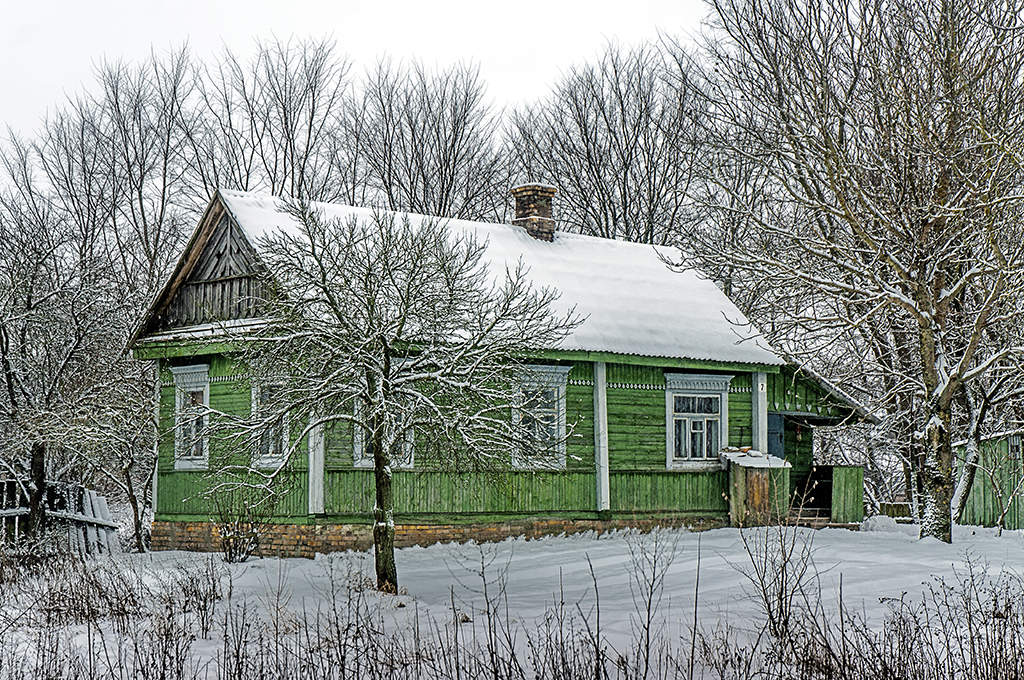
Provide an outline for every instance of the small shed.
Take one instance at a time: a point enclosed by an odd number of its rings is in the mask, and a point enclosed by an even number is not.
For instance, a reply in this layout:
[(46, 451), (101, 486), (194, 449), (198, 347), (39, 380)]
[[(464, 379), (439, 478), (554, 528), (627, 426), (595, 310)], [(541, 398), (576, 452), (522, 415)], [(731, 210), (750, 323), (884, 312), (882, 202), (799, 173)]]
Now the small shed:
[[(974, 475), (959, 523), (968, 525), (1001, 526), (1007, 529), (1024, 529), (1024, 439), (1019, 431), (997, 434), (982, 440), (979, 449), (979, 457), (974, 466)], [(966, 442), (958, 442), (955, 447), (961, 473), (966, 463)]]
[(753, 526), (779, 522), (789, 514), (790, 496), (790, 473), (793, 465), (783, 459), (750, 449), (724, 451), (720, 456), (727, 463), (729, 479), (728, 493), (730, 523), (734, 526)]

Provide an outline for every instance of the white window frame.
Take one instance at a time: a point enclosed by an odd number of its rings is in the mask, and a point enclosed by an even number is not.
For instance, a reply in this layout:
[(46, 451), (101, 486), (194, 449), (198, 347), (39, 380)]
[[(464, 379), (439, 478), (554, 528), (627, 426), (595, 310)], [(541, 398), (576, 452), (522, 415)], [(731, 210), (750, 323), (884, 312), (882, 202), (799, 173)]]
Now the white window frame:
[[(262, 440), (266, 433), (261, 433), (252, 457), (252, 466), (257, 469), (277, 469), (287, 458), (289, 443), (289, 434), (290, 420), (287, 413), (282, 416), (281, 451), (279, 455), (268, 454), (262, 455)], [(260, 411), (262, 402), (261, 393), (264, 388), (282, 387), (284, 383), (276, 382), (267, 382), (253, 385), (251, 389), (251, 415), (254, 420), (261, 419)]]
[[(525, 470), (566, 470), (566, 443), (567, 421), (566, 409), (568, 376), (571, 366), (549, 365), (531, 365), (524, 367), (524, 373), (521, 382), (523, 388), (553, 388), (556, 392), (557, 447), (554, 465), (545, 465), (541, 461), (527, 460), (513, 453), (511, 463), (512, 469)], [(513, 423), (520, 423), (522, 413), (521, 409), (513, 409)]]
[(187, 455), (184, 451), (193, 451), (194, 442), (185, 440), (184, 425), (183, 419), (188, 405), (185, 399), (188, 392), (203, 390), (202, 407), (208, 411), (210, 403), (209, 364), (170, 367), (175, 389), (174, 440), (174, 470), (207, 470), (209, 462), (209, 441), (207, 431), (209, 412), (202, 414), (202, 429), (201, 448), (202, 452), (201, 456)]
[[(357, 422), (353, 422), (353, 464), (354, 468), (371, 469), (375, 466), (373, 457), (365, 455), (364, 438), (363, 428), (359, 423), (362, 406), (361, 400), (356, 400), (354, 410)], [(392, 461), (394, 469), (407, 470), (413, 469), (415, 465), (415, 438), (413, 430), (406, 431), (404, 447), (406, 455), (402, 461)]]
[(676, 459), (674, 455), (675, 419), (674, 400), (676, 396), (707, 397), (719, 397), (720, 412), (718, 416), (720, 449), (728, 446), (728, 403), (729, 385), (733, 377), (729, 375), (666, 373), (666, 469), (704, 469), (721, 467), (721, 462), (718, 457), (706, 458)]

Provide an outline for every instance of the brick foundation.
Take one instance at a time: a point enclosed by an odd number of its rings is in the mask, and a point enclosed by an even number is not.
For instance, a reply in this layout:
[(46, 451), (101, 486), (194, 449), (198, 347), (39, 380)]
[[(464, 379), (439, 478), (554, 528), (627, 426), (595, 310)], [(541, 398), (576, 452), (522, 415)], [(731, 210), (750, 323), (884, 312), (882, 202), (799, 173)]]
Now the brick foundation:
[[(492, 542), (520, 536), (527, 538), (592, 531), (603, 533), (617, 529), (632, 528), (648, 531), (656, 527), (686, 527), (698, 530), (723, 526), (727, 523), (722, 517), (673, 516), (663, 517), (638, 516), (601, 520), (532, 518), (502, 522), (470, 524), (396, 524), (395, 545), (401, 547), (448, 542)], [(367, 524), (269, 524), (261, 545), (263, 556), (312, 557), (316, 554), (352, 550), (365, 550), (372, 546), (371, 526)], [(209, 552), (220, 550), (216, 528), (212, 522), (155, 521), (152, 528), (152, 550), (183, 550)]]

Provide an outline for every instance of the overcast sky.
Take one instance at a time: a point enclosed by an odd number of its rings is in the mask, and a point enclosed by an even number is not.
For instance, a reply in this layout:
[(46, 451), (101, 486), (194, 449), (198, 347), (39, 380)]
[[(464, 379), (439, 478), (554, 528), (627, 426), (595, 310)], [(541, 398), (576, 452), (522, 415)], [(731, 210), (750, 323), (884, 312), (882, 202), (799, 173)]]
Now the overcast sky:
[(373, 64), (382, 55), (420, 58), (432, 65), (471, 59), (479, 64), (493, 101), (502, 106), (542, 96), (565, 68), (594, 56), (609, 38), (629, 45), (656, 36), (658, 31), (681, 36), (696, 33), (706, 11), (702, 0), (599, 0), (564, 2), (558, 0), (458, 1), (275, 0), (0, 0), (0, 122), (25, 133), (36, 127), (48, 110), (91, 80), (94, 66), (103, 59), (141, 59), (152, 49), (162, 50), (188, 43), (197, 56), (206, 57), (226, 46), (240, 53), (250, 52), (256, 37), (331, 36), (358, 68)]

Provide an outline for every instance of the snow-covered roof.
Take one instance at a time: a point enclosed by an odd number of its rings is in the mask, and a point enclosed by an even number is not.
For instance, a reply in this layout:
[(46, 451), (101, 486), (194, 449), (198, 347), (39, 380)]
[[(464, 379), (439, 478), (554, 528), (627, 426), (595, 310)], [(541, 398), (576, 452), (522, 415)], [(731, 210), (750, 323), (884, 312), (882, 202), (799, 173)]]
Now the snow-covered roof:
[[(573, 306), (585, 321), (564, 340), (560, 349), (756, 364), (783, 365), (783, 361), (729, 299), (716, 286), (693, 271), (674, 272), (662, 259), (676, 256), (672, 249), (561, 232), (556, 233), (553, 243), (533, 238), (519, 226), (458, 220), (446, 220), (449, 230), (467, 232), (486, 244), (485, 259), (493, 272), (502, 272), (522, 258), (535, 285), (553, 288), (561, 293), (557, 306), (564, 311)], [(265, 195), (233, 191), (220, 191), (225, 206), (257, 251), (265, 237), (279, 230), (292, 234), (300, 233), (296, 219), (281, 210), (281, 200)], [(319, 202), (313, 205), (328, 218), (371, 217), (371, 209)], [(413, 223), (426, 217), (409, 214)]]
[[(573, 306), (585, 321), (565, 339), (559, 349), (755, 364), (781, 365), (785, 363), (731, 301), (712, 282), (699, 276), (695, 271), (673, 271), (662, 258), (676, 257), (672, 249), (556, 231), (553, 243), (533, 238), (522, 228), (514, 225), (454, 220), (445, 221), (450, 230), (468, 232), (487, 245), (484, 257), (493, 272), (502, 272), (522, 258), (535, 285), (553, 288), (561, 293), (557, 306), (564, 311)], [(219, 192), (226, 207), (258, 252), (264, 238), (279, 230), (292, 234), (300, 234), (297, 221), (281, 209), (281, 200), (268, 195), (224, 190)], [(330, 203), (315, 203), (327, 218), (370, 217), (372, 210)], [(427, 218), (420, 215), (408, 215), (413, 222)]]

